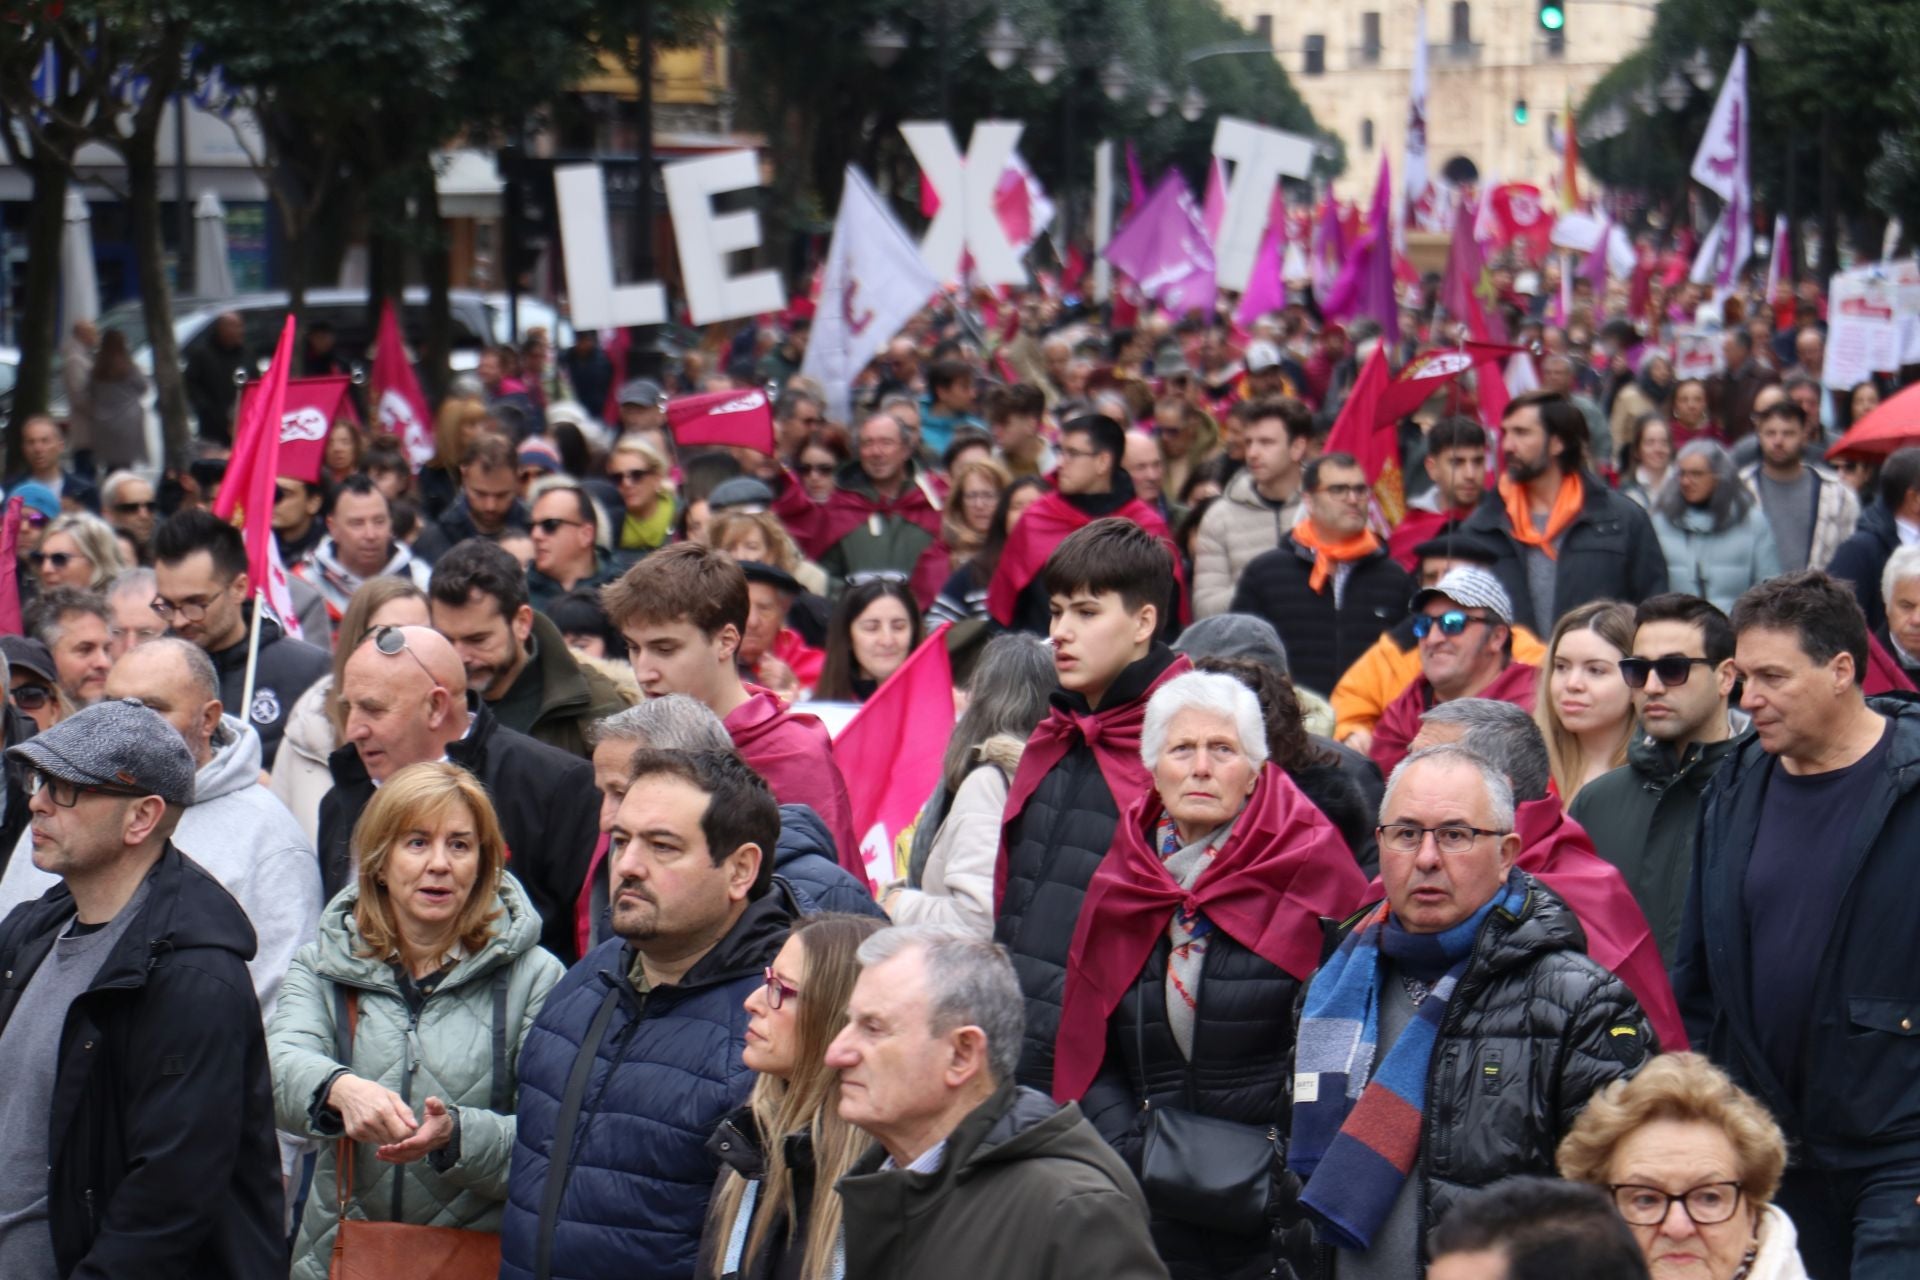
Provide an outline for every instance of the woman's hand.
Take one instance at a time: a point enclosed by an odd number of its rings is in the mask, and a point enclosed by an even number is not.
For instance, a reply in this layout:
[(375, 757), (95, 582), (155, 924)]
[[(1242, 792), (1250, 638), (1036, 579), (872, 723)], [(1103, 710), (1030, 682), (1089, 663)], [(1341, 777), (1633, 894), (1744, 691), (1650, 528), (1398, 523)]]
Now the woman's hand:
[(423, 1105), (425, 1118), (416, 1132), (402, 1141), (378, 1147), (376, 1157), (387, 1163), (402, 1164), (418, 1161), (432, 1152), (446, 1147), (452, 1137), (454, 1122), (447, 1106), (437, 1097), (429, 1097)]
[(326, 1103), (341, 1115), (346, 1136), (356, 1142), (398, 1143), (412, 1135), (420, 1126), (412, 1111), (396, 1093), (376, 1083), (347, 1073), (339, 1077), (330, 1088)]

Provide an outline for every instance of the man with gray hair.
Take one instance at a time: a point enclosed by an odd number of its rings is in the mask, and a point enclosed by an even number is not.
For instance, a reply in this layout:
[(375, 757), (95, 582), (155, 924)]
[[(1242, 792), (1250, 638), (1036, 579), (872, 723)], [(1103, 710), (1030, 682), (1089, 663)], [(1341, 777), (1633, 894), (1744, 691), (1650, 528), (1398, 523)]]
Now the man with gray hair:
[(1521, 842), (1517, 865), (1564, 898), (1586, 935), (1588, 955), (1625, 982), (1646, 1013), (1663, 1049), (1676, 1052), (1687, 1048), (1687, 1038), (1658, 941), (1623, 872), (1599, 855), (1587, 831), (1564, 811), (1559, 798), (1549, 793), (1550, 774), (1545, 739), (1533, 718), (1512, 703), (1474, 697), (1443, 704), (1426, 712), (1412, 749), (1455, 743), (1489, 763), (1507, 778), (1515, 798), (1514, 829)]
[[(1626, 985), (1582, 953), (1583, 933), (1564, 900), (1519, 867), (1513, 788), (1497, 768), (1462, 745), (1417, 750), (1393, 771), (1380, 814), (1379, 843), (1386, 900), (1341, 925), (1342, 941), (1308, 986), (1297, 1033), (1288, 1167), (1304, 1181), (1298, 1198), (1322, 1242), (1337, 1250), (1340, 1280), (1382, 1280), (1418, 1274), (1427, 1232), (1467, 1192), (1517, 1173), (1553, 1174), (1556, 1146), (1594, 1091), (1638, 1068), (1657, 1046)], [(1434, 1140), (1444, 1137), (1447, 1158), (1434, 1159)]]
[(105, 594), (108, 612), (109, 656), (116, 661), (132, 648), (166, 634), (168, 628), (166, 620), (152, 609), (151, 602), (158, 593), (155, 571), (147, 567), (134, 567), (121, 571), (109, 583)]
[(839, 1184), (844, 1207), (847, 1280), (912, 1276), (917, 1280), (1077, 1280), (1141, 1280), (1168, 1275), (1147, 1233), (1148, 1207), (1131, 1173), (1071, 1102), (1063, 1106), (1013, 1082), (1025, 1021), (1022, 991), (1004, 949), (969, 934), (901, 925), (872, 935), (858, 950), (862, 970), (849, 1001), (847, 1023), (828, 1049), (826, 1063), (840, 1073), (839, 1116), (874, 1137), (877, 1143)]
[(1890, 557), (1882, 574), (1882, 591), (1885, 619), (1873, 635), (1910, 680), (1920, 687), (1920, 546), (1900, 546)]

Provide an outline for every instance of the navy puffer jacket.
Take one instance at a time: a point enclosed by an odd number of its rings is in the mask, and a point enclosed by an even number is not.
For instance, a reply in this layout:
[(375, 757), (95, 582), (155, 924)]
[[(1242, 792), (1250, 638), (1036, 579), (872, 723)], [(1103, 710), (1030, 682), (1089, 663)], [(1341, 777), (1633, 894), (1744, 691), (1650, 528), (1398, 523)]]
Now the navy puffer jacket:
[(885, 914), (864, 884), (838, 864), (831, 830), (814, 810), (804, 805), (780, 805), (780, 830), (775, 857), (775, 873), (793, 887), (803, 913), (848, 913), (886, 919)]
[[(590, 951), (555, 987), (521, 1050), (518, 1125), (503, 1226), (501, 1280), (589, 1280), (616, 1275), (691, 1280), (708, 1199), (718, 1168), (705, 1143), (723, 1118), (747, 1099), (755, 1074), (740, 1061), (747, 1016), (742, 1004), (785, 940), (797, 904), (789, 887), (776, 877), (772, 891), (749, 906), (728, 934), (677, 983), (640, 996), (627, 978), (635, 956), (626, 942), (613, 938)], [(571, 1116), (561, 1114), (570, 1077), (581, 1054), (593, 1056), (580, 1106)], [(564, 1180), (549, 1189), (549, 1160), (562, 1142), (570, 1147)]]

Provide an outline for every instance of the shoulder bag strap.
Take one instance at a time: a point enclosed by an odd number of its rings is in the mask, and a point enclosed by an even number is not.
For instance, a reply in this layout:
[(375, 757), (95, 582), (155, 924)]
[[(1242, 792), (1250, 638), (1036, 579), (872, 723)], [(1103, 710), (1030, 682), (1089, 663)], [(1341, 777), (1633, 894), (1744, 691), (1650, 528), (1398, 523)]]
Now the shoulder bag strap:
[(508, 981), (512, 966), (504, 964), (496, 973), (492, 989), (492, 1076), (489, 1109), (504, 1115), (510, 1110), (513, 1100), (513, 1085), (508, 1062)]
[(611, 984), (579, 1048), (557, 1114), (537, 1226), (534, 1280), (551, 1280), (555, 1224), (569, 1177), (571, 1155), (586, 1091), (597, 1059), (597, 1051), (622, 997), (619, 987)]
[[(335, 982), (334, 987), (336, 1045), (341, 1065), (350, 1067), (352, 1048), (358, 1017), (358, 992)], [(353, 1197), (352, 1190), (355, 1144), (344, 1132), (337, 1143), (336, 1172), (336, 1186), (338, 1206), (337, 1222), (346, 1221), (348, 1207)]]

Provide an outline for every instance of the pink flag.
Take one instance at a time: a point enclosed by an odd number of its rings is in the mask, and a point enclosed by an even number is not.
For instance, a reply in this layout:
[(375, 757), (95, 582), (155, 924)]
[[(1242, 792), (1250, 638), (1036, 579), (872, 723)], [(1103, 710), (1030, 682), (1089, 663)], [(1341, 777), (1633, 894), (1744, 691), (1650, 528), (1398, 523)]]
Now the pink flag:
[(1311, 234), (1310, 257), (1313, 291), (1322, 299), (1330, 295), (1337, 281), (1346, 256), (1346, 238), (1335, 201), (1329, 194), (1323, 201), (1317, 221)]
[(1226, 192), (1224, 162), (1216, 156), (1210, 163), (1203, 205), (1203, 221), (1211, 244), (1217, 245), (1219, 233), (1226, 209)]
[(261, 388), (236, 431), (234, 451), (214, 505), (214, 515), (230, 521), (238, 510), (248, 555), (248, 575), (253, 592), (265, 594), (266, 602), (287, 635), (299, 639), (301, 631), (272, 527), (288, 376), (292, 361), (295, 325), (289, 314)]
[(400, 439), (415, 470), (425, 465), (434, 455), (434, 423), (412, 365), (407, 356), (391, 300), (384, 304), (376, 340), (375, 357), (369, 380), (374, 420), (381, 430)]
[(18, 549), (19, 531), (23, 516), (24, 500), (16, 496), (6, 502), (4, 521), (0, 526), (0, 635), (23, 635), (23, 619), (18, 580)]
[(893, 849), (897, 837), (909, 826), (939, 782), (945, 753), (954, 725), (952, 674), (945, 638), (949, 623), (937, 627), (893, 674), (887, 678), (841, 731), (834, 743), (834, 757), (847, 782), (854, 827), (870, 881), (883, 885), (894, 878)]
[(1492, 337), (1479, 291), (1485, 260), (1473, 232), (1479, 209), (1468, 207), (1463, 200), (1455, 208), (1451, 239), (1441, 287), (1440, 301), (1449, 318), (1466, 326), (1469, 337), (1483, 342)]
[(669, 427), (677, 446), (700, 444), (748, 448), (771, 456), (775, 449), (772, 413), (765, 391), (759, 387), (742, 391), (724, 391), (675, 398), (669, 401), (666, 412)]
[(1391, 213), (1393, 195), (1388, 160), (1383, 154), (1371, 208), (1368, 230), (1350, 256), (1322, 309), (1329, 319), (1339, 320), (1362, 314), (1378, 321), (1388, 336), (1397, 333), (1398, 305), (1394, 290)]
[(1766, 287), (1765, 300), (1771, 303), (1779, 296), (1783, 282), (1791, 282), (1791, 262), (1792, 250), (1788, 216), (1782, 212), (1776, 216), (1773, 244), (1769, 259)]
[(1611, 217), (1603, 212), (1601, 216), (1600, 231), (1593, 250), (1584, 261), (1582, 274), (1591, 286), (1597, 314), (1603, 308), (1609, 272), (1608, 249), (1612, 231)]
[(1285, 221), (1283, 216), (1270, 218), (1267, 232), (1258, 251), (1246, 291), (1241, 296), (1236, 313), (1236, 323), (1249, 328), (1260, 316), (1285, 306), (1285, 289), (1282, 279), (1282, 263), (1284, 255)]
[(1129, 186), (1129, 211), (1137, 211), (1147, 200), (1147, 192), (1134, 143), (1130, 139), (1125, 146), (1125, 155)]
[(1102, 253), (1117, 270), (1133, 278), (1144, 296), (1159, 301), (1177, 316), (1196, 310), (1211, 318), (1217, 294), (1214, 257), (1201, 214), (1179, 172), (1169, 171), (1145, 202), (1118, 231)]

